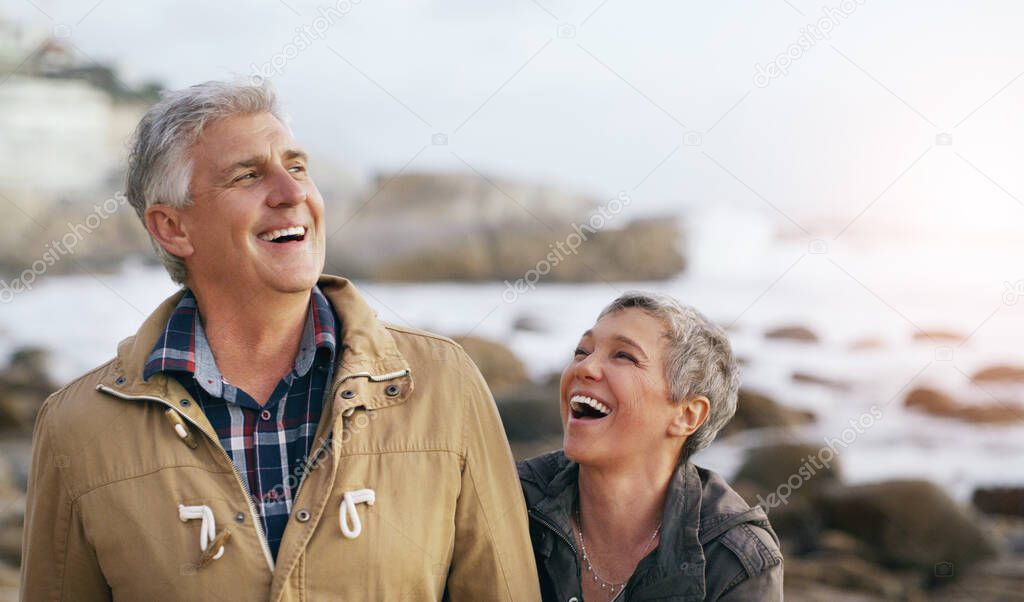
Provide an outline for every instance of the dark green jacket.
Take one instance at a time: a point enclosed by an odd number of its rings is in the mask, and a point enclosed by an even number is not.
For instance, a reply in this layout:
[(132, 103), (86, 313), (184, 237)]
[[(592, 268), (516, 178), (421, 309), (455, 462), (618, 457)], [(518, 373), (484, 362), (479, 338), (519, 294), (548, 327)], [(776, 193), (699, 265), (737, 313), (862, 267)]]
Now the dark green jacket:
[[(760, 506), (752, 508), (717, 474), (688, 462), (679, 466), (670, 485), (665, 505), (660, 545), (639, 563), (626, 588), (623, 600), (710, 601), (745, 601), (770, 602), (782, 600), (783, 566), (778, 540)], [(559, 451), (521, 462), (517, 465), (530, 517), (530, 530), (544, 601), (582, 601), (580, 582), (581, 571), (570, 519), (577, 496), (578, 465)]]

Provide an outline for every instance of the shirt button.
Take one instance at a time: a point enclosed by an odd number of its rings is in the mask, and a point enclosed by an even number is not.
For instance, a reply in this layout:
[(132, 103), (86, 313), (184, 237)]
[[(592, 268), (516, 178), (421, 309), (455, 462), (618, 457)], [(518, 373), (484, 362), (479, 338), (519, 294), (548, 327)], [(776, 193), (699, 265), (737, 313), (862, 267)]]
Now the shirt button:
[(296, 512), (296, 519), (300, 522), (304, 523), (310, 520), (311, 516), (309, 511), (305, 509), (301, 509)]
[(243, 523), (245, 518), (245, 514), (241, 512), (237, 512), (234, 517), (234, 520), (239, 523)]
[(262, 411), (261, 415), (261, 419), (267, 421), (265, 420), (270, 420), (271, 416), (271, 415), (270, 411), (266, 409)]

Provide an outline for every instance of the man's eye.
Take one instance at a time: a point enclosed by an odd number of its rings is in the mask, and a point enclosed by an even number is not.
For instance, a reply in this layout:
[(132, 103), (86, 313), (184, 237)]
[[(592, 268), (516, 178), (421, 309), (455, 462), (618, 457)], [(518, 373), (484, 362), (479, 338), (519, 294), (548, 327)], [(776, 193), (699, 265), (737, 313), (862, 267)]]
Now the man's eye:
[(306, 171), (306, 167), (303, 165), (296, 165), (289, 168), (289, 170), (294, 172), (295, 173), (302, 173)]
[(235, 182), (254, 178), (258, 175), (254, 172), (248, 172), (246, 173), (241, 175), (236, 178), (235, 177)]
[(574, 357), (578, 357), (582, 355), (587, 355), (587, 353), (584, 349), (577, 347), (574, 352)]

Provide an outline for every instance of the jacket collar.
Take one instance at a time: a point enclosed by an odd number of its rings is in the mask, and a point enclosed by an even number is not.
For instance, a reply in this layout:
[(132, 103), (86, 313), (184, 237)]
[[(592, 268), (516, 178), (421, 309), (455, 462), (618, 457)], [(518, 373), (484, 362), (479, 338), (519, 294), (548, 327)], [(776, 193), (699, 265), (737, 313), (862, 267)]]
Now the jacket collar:
[[(334, 276), (322, 275), (318, 282), (319, 289), (329, 299), (340, 322), (341, 341), (335, 356), (335, 382), (331, 392), (337, 392), (342, 384), (352, 379), (369, 383), (387, 383), (398, 388), (385, 392), (385, 386), (366, 387), (362, 382), (353, 383), (352, 387), (361, 387), (364, 394), (338, 398), (334, 406), (335, 414), (360, 405), (369, 410), (400, 404), (407, 400), (414, 386), (410, 368), (387, 329), (349, 280)], [(174, 379), (162, 374), (155, 375), (147, 381), (143, 379), (143, 370), (148, 357), (184, 293), (183, 289), (169, 297), (147, 318), (134, 336), (125, 339), (119, 345), (113, 370), (100, 386), (123, 396), (136, 397), (156, 397), (169, 403), (185, 394), (184, 389)]]

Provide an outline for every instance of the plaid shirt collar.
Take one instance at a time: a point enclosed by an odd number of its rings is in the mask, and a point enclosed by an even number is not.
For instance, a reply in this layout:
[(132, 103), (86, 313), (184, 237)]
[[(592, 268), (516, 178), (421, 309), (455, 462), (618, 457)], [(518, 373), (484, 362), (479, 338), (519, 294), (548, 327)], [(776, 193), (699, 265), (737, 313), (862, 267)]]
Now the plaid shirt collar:
[[(144, 366), (143, 379), (147, 380), (156, 373), (167, 371), (180, 371), (191, 373), (199, 385), (213, 397), (223, 398), (224, 380), (217, 366), (203, 328), (195, 298), (191, 291), (186, 289), (161, 335), (157, 340)], [(327, 349), (333, 364), (336, 350), (335, 317), (328, 301), (318, 287), (314, 286), (299, 348), (293, 367), (293, 377), (303, 377), (313, 365), (316, 353), (320, 349)]]

